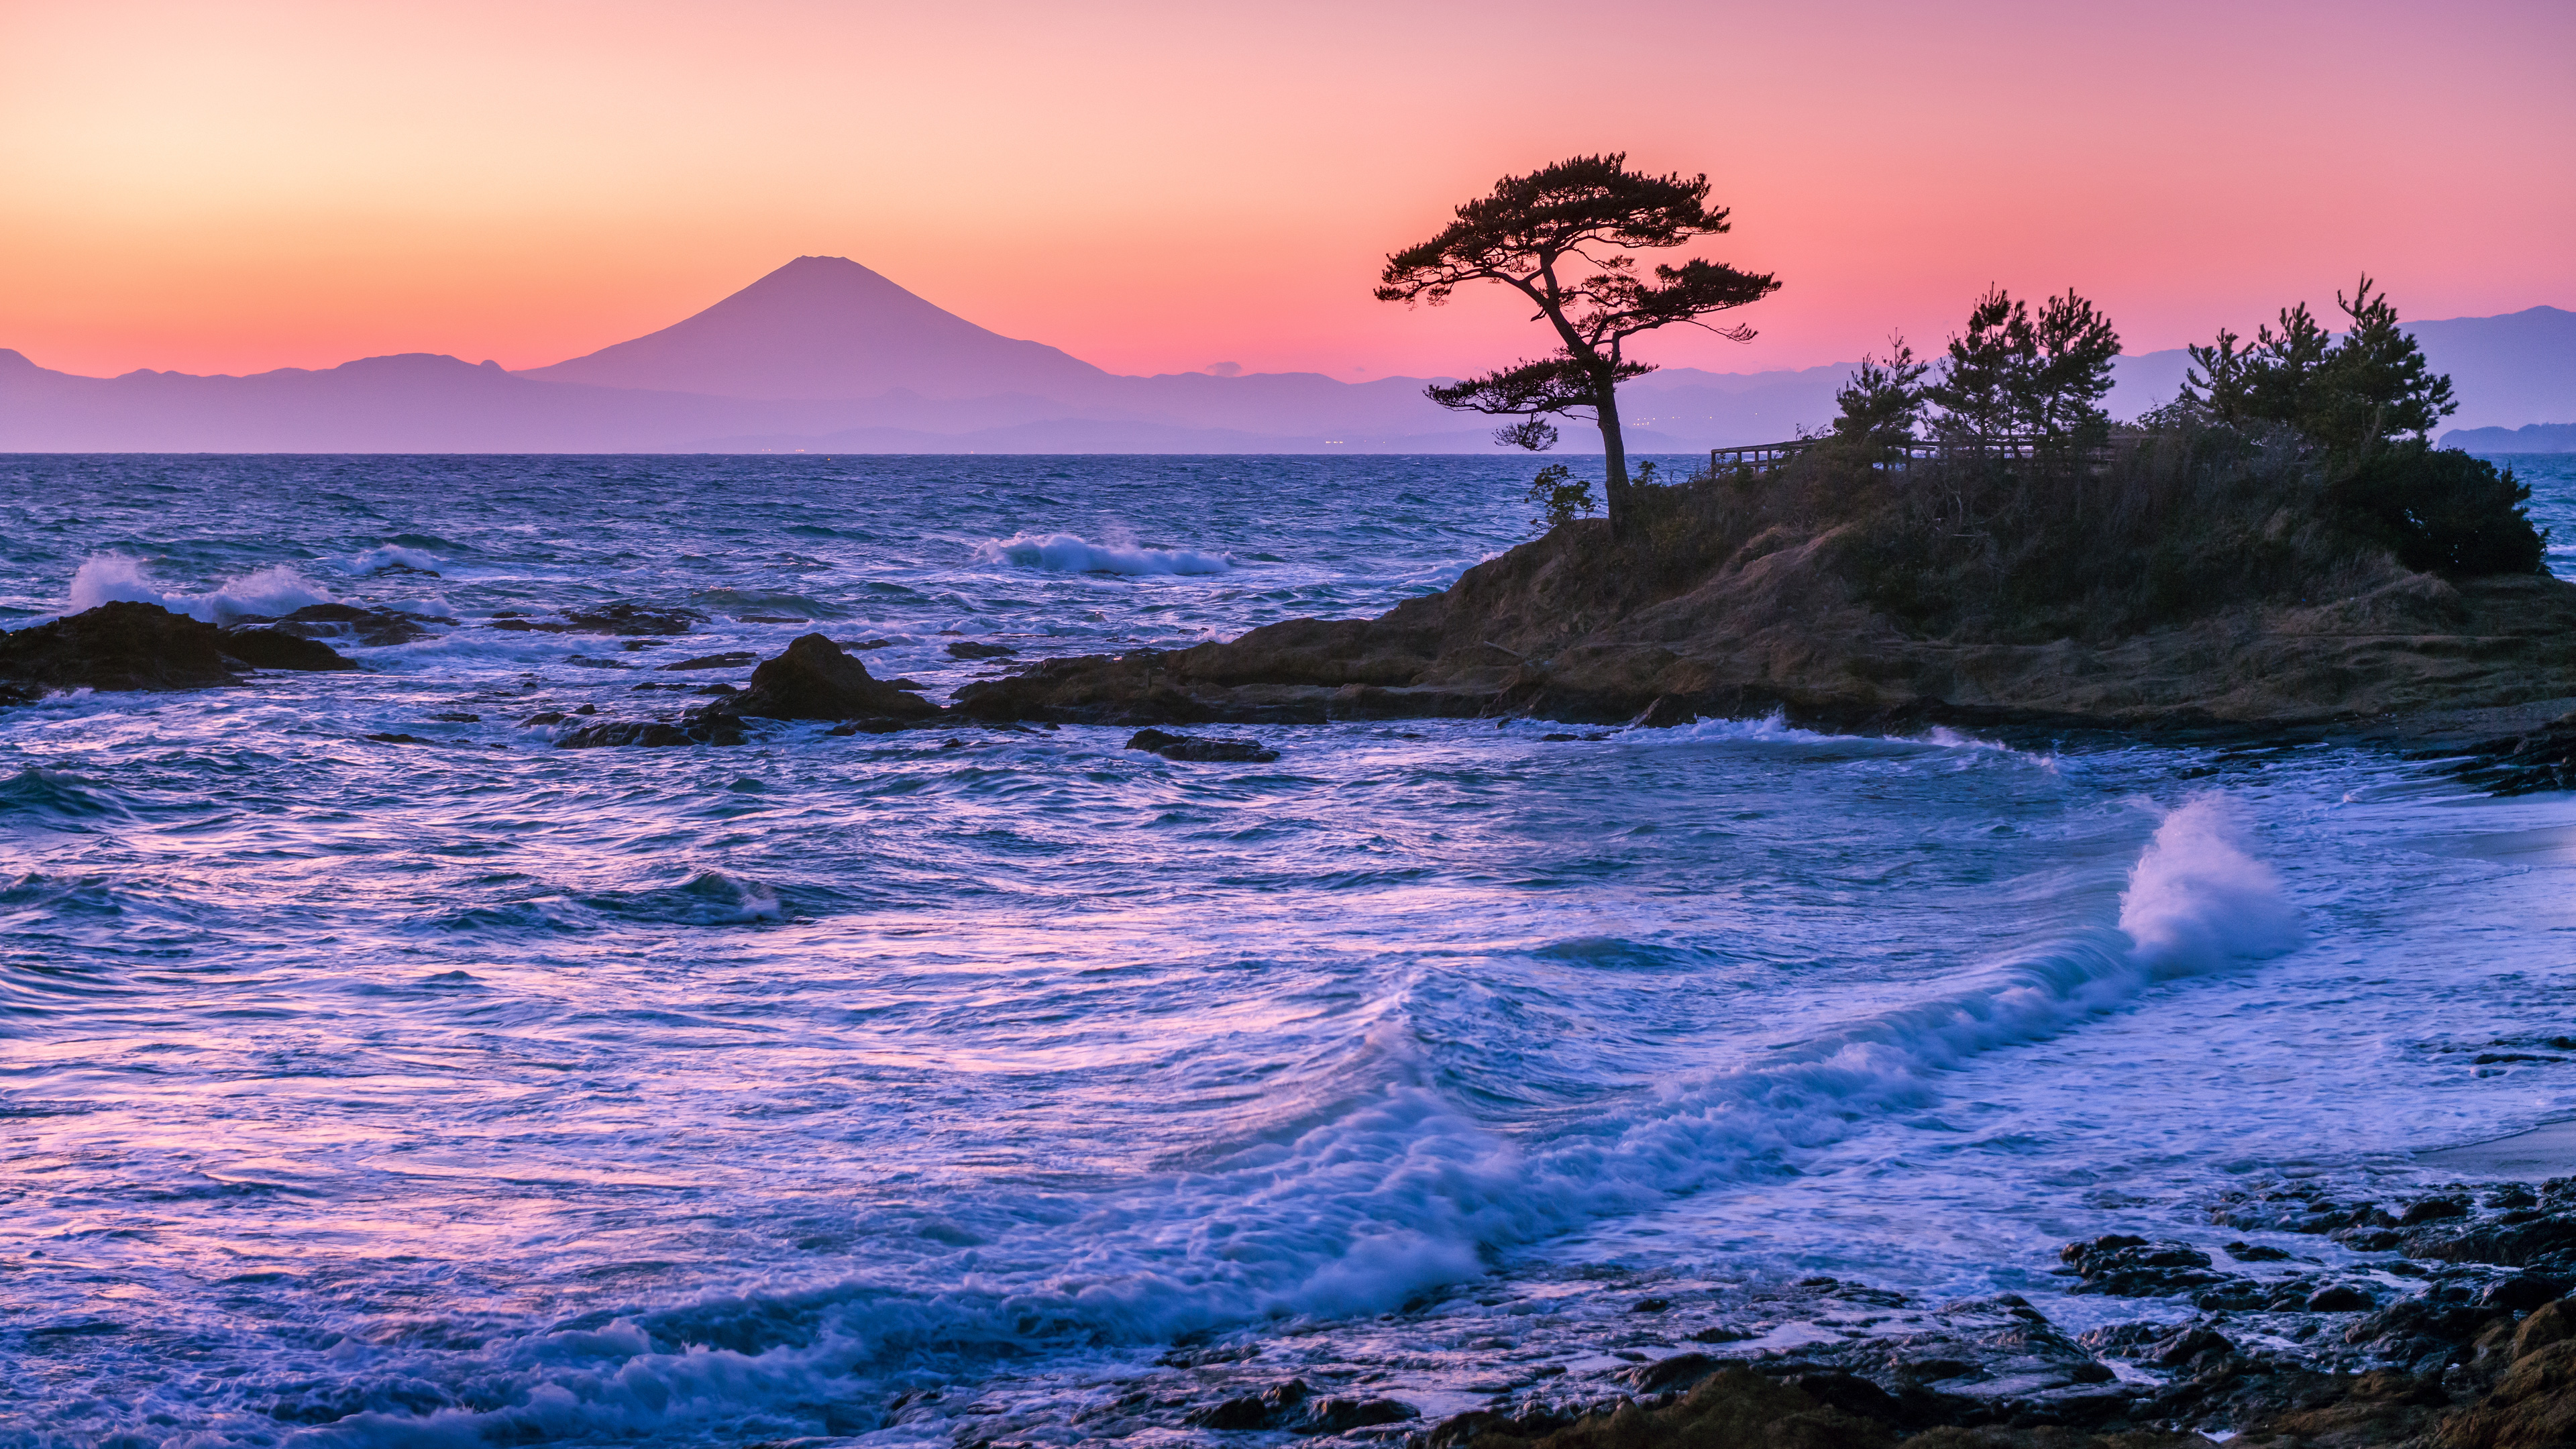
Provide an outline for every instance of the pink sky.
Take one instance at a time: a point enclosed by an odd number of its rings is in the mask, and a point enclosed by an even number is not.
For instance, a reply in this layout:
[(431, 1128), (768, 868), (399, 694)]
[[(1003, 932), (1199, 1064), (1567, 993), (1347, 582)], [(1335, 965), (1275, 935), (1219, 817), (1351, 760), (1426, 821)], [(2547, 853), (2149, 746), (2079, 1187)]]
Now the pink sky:
[(2074, 285), (2106, 304), (2134, 351), (2174, 346), (2302, 297), (2323, 305), (2366, 266), (2416, 319), (2576, 304), (2576, 6), (2561, 0), (2430, 3), (1720, 3), (1012, 4), (894, 6), (785, 0), (370, 3), (0, 3), (0, 344), (71, 372), (243, 372), (412, 350), (538, 366), (669, 324), (799, 254), (849, 255), (970, 320), (1125, 372), (1186, 371), (1218, 361), (1361, 377), (1465, 371), (1538, 350), (1543, 339), (1498, 295), (1413, 314), (1368, 298), (1378, 263), (1497, 177), (1575, 152), (1626, 148), (1643, 165), (1709, 173), (1739, 226), (1706, 254), (1783, 276), (1785, 291), (1743, 315), (1764, 333), (1749, 347), (1669, 332), (1648, 357), (1729, 371), (1846, 360), (1897, 327), (1935, 344), (1989, 280), (2032, 294)]

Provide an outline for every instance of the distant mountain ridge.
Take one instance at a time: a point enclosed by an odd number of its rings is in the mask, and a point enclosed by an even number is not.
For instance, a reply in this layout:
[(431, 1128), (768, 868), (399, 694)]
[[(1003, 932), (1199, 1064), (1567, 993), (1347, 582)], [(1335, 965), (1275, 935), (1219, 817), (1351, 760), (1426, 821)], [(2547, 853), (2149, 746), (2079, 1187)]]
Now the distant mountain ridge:
[[(65, 375), (0, 347), (0, 451), (161, 452), (1286, 452), (1489, 453), (1495, 448), (1483, 418), (1446, 412), (1422, 396), (1425, 379), (1392, 377), (1351, 384), (1318, 373), (1115, 375), (1043, 343), (1006, 337), (948, 312), (852, 260), (803, 256), (673, 326), (566, 361), (515, 373), (438, 354), (397, 354), (321, 369), (210, 377), (142, 370), (111, 379)], [(1632, 451), (1675, 452), (1786, 439), (1827, 424), (1850, 364), (1743, 374), (1664, 368), (1622, 388)], [(2543, 306), (2507, 316), (2413, 324), (2434, 364), (2459, 381), (2463, 428), (2576, 415), (2576, 314)], [(2119, 358), (2112, 412), (2127, 417), (2170, 399), (2181, 383), (2186, 355), (2176, 349)], [(1567, 428), (1567, 452), (1598, 451), (1596, 434)]]

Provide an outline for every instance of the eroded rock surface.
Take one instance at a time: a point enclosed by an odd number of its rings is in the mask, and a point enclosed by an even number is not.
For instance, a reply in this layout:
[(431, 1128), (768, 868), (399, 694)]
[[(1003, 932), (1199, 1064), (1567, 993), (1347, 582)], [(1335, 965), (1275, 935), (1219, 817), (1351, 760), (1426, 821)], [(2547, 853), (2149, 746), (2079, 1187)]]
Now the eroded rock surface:
[(2351, 596), (2224, 613), (2191, 624), (2118, 639), (2021, 641), (1913, 636), (1859, 598), (1833, 532), (1709, 563), (1693, 576), (1650, 588), (1619, 576), (1624, 563), (1596, 522), (1565, 527), (1467, 571), (1449, 590), (1409, 601), (1375, 620), (1291, 620), (1190, 649), (1050, 660), (958, 691), (958, 706), (979, 717), (1138, 725), (1500, 715), (1618, 724), (1786, 711), (1794, 721), (1839, 727), (2033, 723), (2113, 726), (2312, 725), (2576, 700), (2576, 586), (2538, 575), (2451, 581), (2394, 570)]

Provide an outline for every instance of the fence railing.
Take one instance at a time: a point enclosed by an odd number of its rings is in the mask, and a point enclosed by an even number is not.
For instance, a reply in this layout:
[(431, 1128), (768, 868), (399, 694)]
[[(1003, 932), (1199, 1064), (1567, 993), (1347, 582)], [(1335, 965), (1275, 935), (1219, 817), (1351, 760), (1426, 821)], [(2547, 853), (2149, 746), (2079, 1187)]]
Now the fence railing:
[[(1916, 462), (1949, 458), (2033, 458), (2064, 446), (2048, 439), (2034, 436), (2016, 436), (1978, 442), (1909, 441), (1884, 445), (1877, 467), (1903, 470)], [(1711, 449), (1710, 473), (1741, 470), (1759, 473), (1776, 471), (1800, 453), (1830, 440), (1825, 438), (1806, 438), (1778, 442)], [(2085, 449), (2087, 463), (2098, 464), (2108, 460), (2113, 448), (2106, 443)]]

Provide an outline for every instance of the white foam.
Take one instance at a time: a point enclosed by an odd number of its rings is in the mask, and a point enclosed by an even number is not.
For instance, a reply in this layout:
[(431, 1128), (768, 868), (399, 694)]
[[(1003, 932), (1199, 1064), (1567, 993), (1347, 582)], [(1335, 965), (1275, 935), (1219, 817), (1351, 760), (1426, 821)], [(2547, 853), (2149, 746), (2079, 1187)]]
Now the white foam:
[(92, 555), (80, 565), (70, 584), (67, 613), (80, 613), (106, 603), (120, 601), (149, 603), (211, 623), (223, 623), (249, 615), (274, 616), (328, 601), (330, 596), (314, 587), (290, 565), (276, 564), (226, 581), (204, 594), (171, 593), (151, 582), (140, 560), (113, 553)]
[(346, 561), (342, 568), (354, 576), (367, 576), (397, 565), (412, 569), (431, 572), (437, 571), (445, 561), (421, 550), (399, 545), (385, 545), (361, 551)]
[(1085, 572), (1130, 575), (1203, 575), (1227, 572), (1236, 567), (1233, 555), (1116, 544), (1096, 544), (1072, 534), (1022, 535), (982, 543), (975, 552), (979, 561), (1063, 572)]

